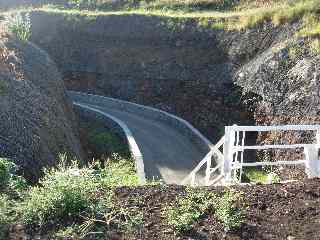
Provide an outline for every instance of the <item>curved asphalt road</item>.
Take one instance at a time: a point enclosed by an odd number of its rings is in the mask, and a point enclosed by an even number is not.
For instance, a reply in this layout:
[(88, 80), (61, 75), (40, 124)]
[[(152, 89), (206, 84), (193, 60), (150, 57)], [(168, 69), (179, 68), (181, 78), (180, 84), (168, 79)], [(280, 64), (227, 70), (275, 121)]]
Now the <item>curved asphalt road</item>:
[(168, 184), (181, 184), (182, 180), (190, 173), (205, 156), (207, 154), (202, 151), (186, 137), (173, 127), (162, 122), (146, 118), (137, 114), (127, 112), (85, 103), (86, 105), (104, 112), (117, 118), (124, 122), (132, 132), (133, 136), (139, 147), (142, 153), (144, 162), (145, 174), (148, 179), (161, 179)]

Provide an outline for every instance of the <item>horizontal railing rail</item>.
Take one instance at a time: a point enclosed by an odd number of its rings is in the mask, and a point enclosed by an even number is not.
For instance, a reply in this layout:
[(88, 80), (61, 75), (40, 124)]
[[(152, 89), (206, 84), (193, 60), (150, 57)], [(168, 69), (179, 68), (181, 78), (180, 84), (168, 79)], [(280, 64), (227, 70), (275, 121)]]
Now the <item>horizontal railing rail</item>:
[[(230, 183), (235, 182), (240, 183), (244, 167), (272, 166), (289, 165), (305, 165), (306, 173), (309, 177), (320, 176), (320, 163), (318, 153), (320, 145), (320, 125), (294, 125), (272, 126), (240, 126), (234, 125), (225, 127), (224, 158), (223, 157), (224, 162), (223, 173), (225, 182)], [(247, 146), (245, 144), (246, 132), (266, 132), (269, 131), (315, 131), (315, 143), (295, 144), (271, 144)], [(279, 161), (257, 162), (245, 162), (243, 156), (245, 150), (259, 150), (280, 149), (284, 150), (295, 149), (300, 149), (304, 149), (306, 159), (302, 160), (290, 161), (285, 160)]]
[[(208, 186), (220, 183), (228, 184), (237, 183), (241, 183), (241, 177), (243, 173), (243, 167), (250, 167), (274, 166), (297, 165), (304, 165), (306, 174), (309, 178), (316, 177), (320, 177), (320, 161), (318, 156), (320, 147), (320, 125), (293, 125), (271, 126), (240, 126), (234, 125), (225, 127), (225, 134), (216, 145), (211, 147), (210, 152), (205, 157), (183, 181), (182, 184), (189, 184), (193, 186), (197, 185), (197, 175), (200, 175), (201, 169), (206, 165), (205, 177), (202, 185)], [(315, 143), (283, 144), (248, 145), (245, 144), (246, 132), (267, 132), (269, 131), (315, 131)], [(305, 159), (292, 161), (286, 160), (255, 162), (248, 162), (244, 161), (244, 151), (249, 150), (269, 150), (272, 149), (280, 149), (284, 150), (297, 149), (303, 149), (304, 151)], [(216, 166), (212, 167), (212, 159), (215, 157), (218, 163)], [(223, 146), (223, 154), (219, 149)]]

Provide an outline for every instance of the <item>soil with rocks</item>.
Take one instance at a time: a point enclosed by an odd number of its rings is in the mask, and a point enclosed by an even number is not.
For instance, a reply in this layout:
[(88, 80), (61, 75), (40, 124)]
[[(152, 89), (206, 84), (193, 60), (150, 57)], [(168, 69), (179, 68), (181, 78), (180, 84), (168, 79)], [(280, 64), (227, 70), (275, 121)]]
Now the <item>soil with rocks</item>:
[[(174, 231), (165, 223), (165, 219), (161, 218), (161, 209), (164, 204), (174, 200), (175, 196), (179, 195), (184, 191), (183, 187), (145, 188), (130, 189), (124, 188), (117, 190), (117, 194), (120, 199), (124, 201), (130, 196), (143, 196), (144, 201), (140, 208), (144, 211), (146, 220), (143, 228), (139, 234), (131, 236), (123, 236), (119, 239), (220, 239), (263, 239), (267, 240), (274, 239), (286, 239), (290, 240), (307, 239), (320, 239), (320, 179), (302, 181), (298, 182), (284, 184), (241, 186), (235, 188), (243, 193), (242, 198), (238, 203), (242, 209), (244, 214), (244, 222), (239, 230), (232, 232), (225, 232), (223, 227), (214, 216), (210, 215), (206, 216), (200, 221), (192, 226), (191, 230), (181, 235), (174, 235)], [(211, 188), (209, 191), (221, 193), (226, 189), (220, 188)]]

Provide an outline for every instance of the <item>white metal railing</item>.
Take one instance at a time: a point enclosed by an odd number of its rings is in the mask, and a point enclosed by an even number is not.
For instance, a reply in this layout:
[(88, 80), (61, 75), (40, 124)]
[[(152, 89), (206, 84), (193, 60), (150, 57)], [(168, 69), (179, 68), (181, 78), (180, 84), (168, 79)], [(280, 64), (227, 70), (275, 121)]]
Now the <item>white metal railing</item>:
[[(240, 183), (243, 172), (243, 167), (264, 166), (294, 165), (305, 165), (306, 172), (309, 177), (315, 177), (320, 176), (320, 163), (318, 153), (320, 145), (320, 125), (295, 125), (273, 126), (240, 126), (234, 125), (225, 127), (225, 139), (223, 152), (224, 158), (223, 174), (225, 183)], [(310, 144), (282, 144), (266, 145), (246, 146), (245, 144), (246, 132), (266, 132), (269, 131), (316, 131), (316, 143)], [(260, 162), (244, 162), (244, 151), (249, 150), (283, 149), (298, 149), (303, 147), (306, 158), (302, 160), (290, 161)]]
[[(310, 178), (315, 177), (320, 177), (320, 161), (318, 156), (320, 147), (320, 125), (295, 125), (273, 126), (240, 126), (234, 125), (225, 127), (225, 134), (215, 146), (212, 146), (210, 152), (205, 157), (187, 177), (182, 182), (182, 184), (190, 184), (191, 186), (200, 185), (210, 186), (222, 182), (226, 184), (235, 183), (241, 183), (241, 177), (243, 173), (243, 167), (271, 166), (288, 165), (304, 165), (306, 173)], [(312, 144), (286, 144), (260, 145), (246, 146), (245, 144), (246, 132), (266, 132), (269, 131), (316, 131), (316, 142)], [(303, 147), (304, 151), (305, 159), (301, 160), (291, 161), (258, 162), (244, 162), (244, 150), (287, 149), (298, 149)], [(201, 168), (206, 165), (205, 178), (201, 177)], [(212, 167), (214, 156), (217, 161), (215, 167)], [(219, 148), (223, 146), (223, 155), (219, 149)], [(200, 183), (197, 183), (197, 177), (200, 178)]]
[[(203, 182), (199, 185), (203, 185), (208, 186), (213, 185), (220, 181), (223, 177), (221, 174), (213, 179), (211, 179), (217, 171), (222, 169), (223, 167), (223, 155), (221, 151), (219, 149), (224, 143), (224, 137), (222, 137), (216, 145), (212, 146), (211, 145), (211, 150), (209, 152), (203, 159), (181, 183), (182, 185), (189, 184), (193, 186), (197, 185), (197, 175), (200, 175), (200, 171), (205, 164), (206, 166), (205, 175), (204, 180), (204, 184), (202, 179), (199, 181)], [(212, 168), (213, 163), (212, 161), (214, 157), (216, 159), (218, 160), (213, 162), (217, 164), (213, 167)], [(198, 178), (203, 178), (202, 176), (198, 176)]]

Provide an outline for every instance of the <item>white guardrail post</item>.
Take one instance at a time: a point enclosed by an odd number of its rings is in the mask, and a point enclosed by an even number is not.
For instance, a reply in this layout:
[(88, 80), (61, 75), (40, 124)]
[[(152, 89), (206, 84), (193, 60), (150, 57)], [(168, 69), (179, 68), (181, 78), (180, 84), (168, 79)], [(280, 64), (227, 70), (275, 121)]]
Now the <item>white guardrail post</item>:
[(235, 136), (235, 133), (231, 126), (226, 126), (225, 129), (225, 138), (223, 150), (224, 159), (223, 174), (225, 178), (225, 182), (227, 183), (231, 183), (232, 181), (232, 172), (233, 152)]
[(318, 146), (314, 145), (309, 145), (311, 146), (306, 146), (304, 149), (305, 156), (306, 158), (305, 167), (305, 171), (309, 179), (310, 178), (320, 177), (320, 165), (319, 154), (319, 150)]
[(212, 150), (210, 150), (210, 154), (208, 156), (206, 169), (205, 184), (207, 186), (209, 186), (211, 173), (212, 157)]

